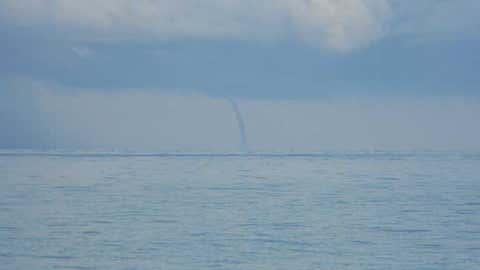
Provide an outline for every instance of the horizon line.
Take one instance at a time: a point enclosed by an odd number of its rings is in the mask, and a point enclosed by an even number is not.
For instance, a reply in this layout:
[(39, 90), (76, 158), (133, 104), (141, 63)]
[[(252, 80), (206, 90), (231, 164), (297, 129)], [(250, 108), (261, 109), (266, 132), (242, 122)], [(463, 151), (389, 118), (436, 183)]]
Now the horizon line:
[(100, 158), (105, 157), (183, 157), (271, 157), (311, 157), (315, 158), (342, 157), (363, 157), (367, 156), (378, 157), (394, 157), (427, 156), (450, 155), (454, 154), (464, 156), (480, 156), (480, 150), (329, 150), (317, 152), (213, 152), (209, 153), (203, 152), (153, 152), (149, 153), (135, 152), (119, 152), (97, 151), (76, 152), (73, 150), (35, 150), (31, 151), (7, 149), (0, 149), (0, 157), (36, 156), (43, 157), (96, 157)]

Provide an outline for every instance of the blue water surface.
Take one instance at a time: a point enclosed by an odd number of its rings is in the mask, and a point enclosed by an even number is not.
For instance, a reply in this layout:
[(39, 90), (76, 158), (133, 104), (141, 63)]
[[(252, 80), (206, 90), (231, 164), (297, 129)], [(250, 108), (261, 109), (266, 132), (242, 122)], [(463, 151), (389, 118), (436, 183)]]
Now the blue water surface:
[(0, 269), (282, 269), (480, 269), (480, 155), (461, 153), (332, 153), (304, 155), (173, 155), (5, 153), (0, 154)]

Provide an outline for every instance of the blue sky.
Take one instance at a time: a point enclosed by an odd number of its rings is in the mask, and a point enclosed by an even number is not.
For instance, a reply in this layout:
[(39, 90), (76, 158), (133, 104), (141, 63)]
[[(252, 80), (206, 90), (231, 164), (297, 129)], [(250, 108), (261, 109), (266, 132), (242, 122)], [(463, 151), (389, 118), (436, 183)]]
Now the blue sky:
[[(206, 1), (182, 0), (131, 1), (127, 0), (83, 1), (64, 0), (5, 0), (0, 3), (0, 59), (1, 96), (2, 125), (17, 123), (17, 127), (1, 138), (3, 147), (54, 145), (38, 138), (65, 128), (66, 124), (53, 127), (53, 119), (38, 121), (31, 112), (39, 108), (38, 88), (52, 88), (61, 97), (65, 92), (110, 94), (135, 93), (149, 93), (158, 98), (174, 95), (187, 96), (195, 95), (217, 101), (229, 96), (240, 100), (244, 111), (248, 103), (266, 102), (276, 108), (284, 101), (304, 102), (304, 108), (312, 101), (361, 99), (370, 101), (383, 100), (402, 102), (414, 98), (436, 102), (440, 98), (449, 103), (478, 99), (480, 80), (477, 74), (480, 64), (480, 2), (475, 0), (426, 0), (412, 1), (390, 0), (261, 0), (210, 0)], [(193, 139), (185, 138), (189, 148), (194, 149)], [(55, 141), (64, 141), (70, 135), (63, 135)], [(406, 147), (422, 147), (419, 142)], [(196, 107), (188, 101), (183, 107)], [(371, 147), (362, 142), (357, 147)], [(14, 111), (10, 104), (17, 102)], [(19, 96), (19, 88), (26, 92)], [(175, 147), (182, 148), (182, 142)]]

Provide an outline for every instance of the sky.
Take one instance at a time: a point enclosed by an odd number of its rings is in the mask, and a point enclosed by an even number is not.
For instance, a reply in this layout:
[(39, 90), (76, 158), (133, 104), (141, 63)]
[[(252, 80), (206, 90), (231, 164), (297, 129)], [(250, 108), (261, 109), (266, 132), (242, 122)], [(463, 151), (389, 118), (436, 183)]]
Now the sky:
[(144, 151), (239, 151), (241, 140), (235, 113), (227, 99), (234, 99), (243, 115), (250, 151), (319, 151), (329, 149), (480, 149), (480, 129), (475, 121), (480, 115), (480, 76), (476, 75), (480, 65), (480, 2), (476, 0), (221, 0), (83, 0), (1, 0), (0, 8), (0, 148), (67, 149), (138, 149)]

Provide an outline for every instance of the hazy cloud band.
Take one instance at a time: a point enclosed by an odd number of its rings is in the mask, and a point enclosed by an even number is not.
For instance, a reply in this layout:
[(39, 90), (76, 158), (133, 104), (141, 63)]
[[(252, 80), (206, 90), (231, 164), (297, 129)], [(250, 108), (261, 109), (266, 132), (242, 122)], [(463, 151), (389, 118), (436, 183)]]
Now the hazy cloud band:
[[(0, 148), (19, 148), (116, 149), (132, 149), (154, 151), (197, 151), (210, 152), (239, 151), (238, 144), (240, 137), (234, 113), (226, 100), (197, 94), (182, 95), (143, 90), (110, 92), (73, 89), (45, 84), (35, 84), (30, 86), (14, 87), (0, 93)], [(364, 98), (357, 100), (345, 99), (298, 101), (236, 100), (242, 108), (245, 127), (249, 135), (249, 147), (251, 151), (321, 151), (327, 149), (480, 149), (480, 129), (477, 123), (480, 116), (480, 101), (457, 98), (425, 98), (417, 100), (409, 98)]]

